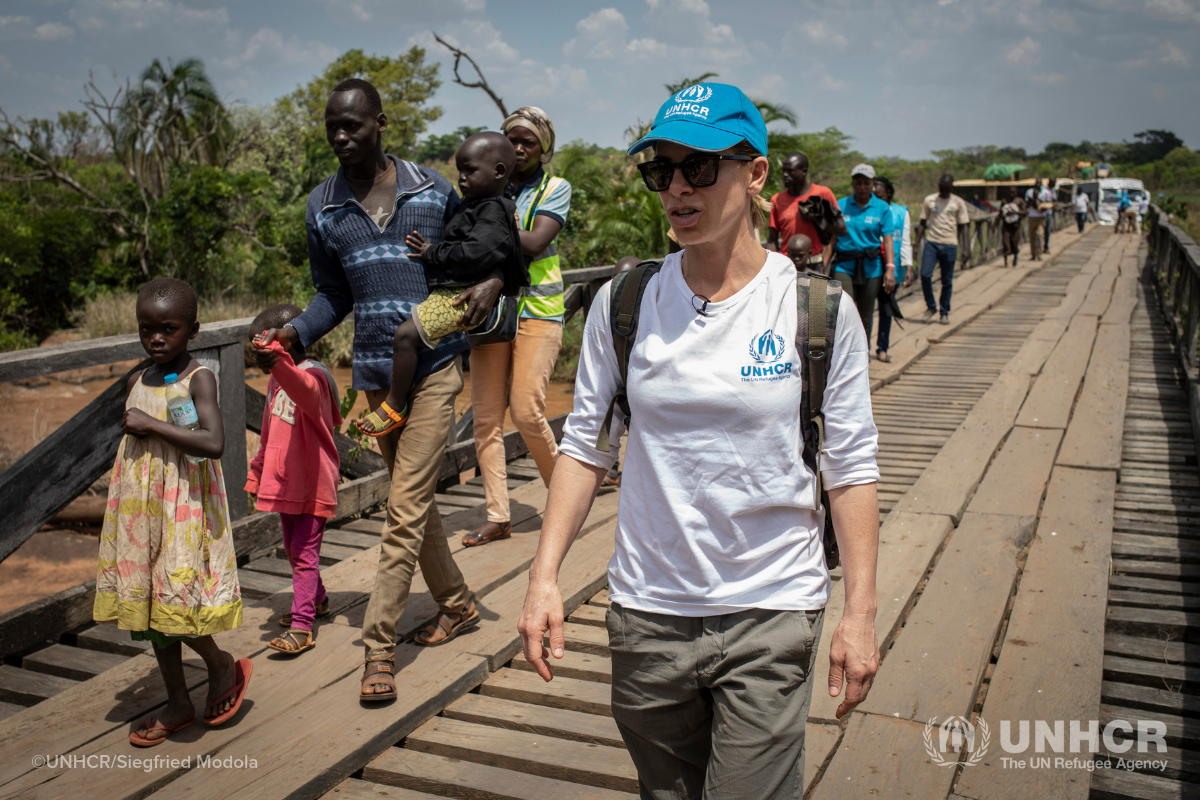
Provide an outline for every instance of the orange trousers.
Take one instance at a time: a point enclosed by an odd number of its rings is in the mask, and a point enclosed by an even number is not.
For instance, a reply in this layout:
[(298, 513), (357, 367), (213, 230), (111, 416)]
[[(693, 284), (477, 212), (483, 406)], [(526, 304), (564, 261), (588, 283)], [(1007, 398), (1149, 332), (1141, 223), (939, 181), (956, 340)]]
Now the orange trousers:
[(518, 332), (514, 342), (472, 347), (470, 359), (471, 394), (474, 419), (473, 430), (480, 470), (486, 495), (488, 520), (497, 523), (510, 522), (510, 515), (503, 436), (503, 420), (507, 409), (548, 487), (558, 452), (556, 441), (545, 416), (545, 400), (549, 382), (562, 341), (563, 324), (556, 321), (524, 318), (519, 321)]

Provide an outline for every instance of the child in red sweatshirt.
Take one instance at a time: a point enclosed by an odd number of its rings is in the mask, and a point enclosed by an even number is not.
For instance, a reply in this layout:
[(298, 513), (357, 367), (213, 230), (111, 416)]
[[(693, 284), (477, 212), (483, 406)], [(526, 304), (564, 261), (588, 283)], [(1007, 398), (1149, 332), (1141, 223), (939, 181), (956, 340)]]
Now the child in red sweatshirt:
[[(292, 569), (294, 597), (291, 614), (280, 618), (288, 632), (270, 642), (269, 646), (282, 653), (299, 654), (316, 646), (312, 633), (314, 617), (328, 612), (328, 602), (319, 571), (319, 555), (326, 521), (336, 513), (339, 460), (333, 434), (341, 423), (335, 379), (321, 362), (307, 357), (303, 348), (297, 345), (287, 352), (277, 340), (263, 343), (256, 338), (253, 343), (257, 356), (273, 354), (278, 358), (271, 369), (261, 431), (261, 447), (250, 465), (246, 491), (257, 495), (256, 509), (280, 513), (284, 547)], [(297, 306), (282, 304), (265, 309), (252, 323), (251, 334), (281, 327), (302, 313)]]

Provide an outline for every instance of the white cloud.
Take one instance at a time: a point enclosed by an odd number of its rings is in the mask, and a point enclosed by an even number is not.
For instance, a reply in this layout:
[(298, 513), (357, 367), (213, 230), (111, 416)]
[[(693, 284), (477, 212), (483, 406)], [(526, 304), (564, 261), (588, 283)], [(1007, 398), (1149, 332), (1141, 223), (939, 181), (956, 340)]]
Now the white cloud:
[(632, 40), (626, 45), (626, 51), (632, 55), (637, 56), (666, 56), (669, 52), (669, 48), (664, 44), (650, 37), (646, 37)]
[[(303, 42), (293, 35), (286, 39), (276, 30), (264, 27), (259, 29), (238, 48), (238, 52), (222, 60), (221, 65), (229, 69), (239, 69), (251, 63), (265, 66), (286, 65), (323, 65), (336, 58), (339, 53), (337, 49), (316, 41)], [(235, 47), (245, 36), (231, 32), (227, 39)]]
[(34, 38), (41, 41), (52, 41), (69, 40), (74, 38), (74, 30), (69, 26), (64, 24), (52, 22), (47, 22), (35, 28), (34, 33)]
[(1017, 65), (1025, 64), (1036, 65), (1040, 63), (1040, 57), (1041, 45), (1029, 36), (1024, 38), (1006, 54), (1006, 58), (1011, 63)]
[(813, 43), (819, 45), (831, 45), (838, 48), (844, 48), (848, 43), (846, 37), (831, 28), (824, 21), (811, 21), (804, 24), (800, 27)]
[(126, 35), (135, 34), (170, 26), (180, 33), (186, 33), (190, 38), (205, 30), (229, 28), (229, 16), (224, 7), (207, 9), (189, 7), (181, 3), (168, 0), (81, 0), (70, 12), (69, 17), (80, 29), (94, 33), (117, 32)]
[[(520, 54), (518, 50), (507, 43), (498, 29), (489, 20), (460, 20), (439, 33), (443, 39), (469, 53), (482, 66), (488, 63), (514, 64), (520, 61)], [(434, 53), (447, 55), (446, 49), (436, 42), (432, 32), (427, 31), (409, 38), (409, 44), (416, 44)]]
[(1140, 59), (1132, 59), (1122, 62), (1122, 66), (1127, 69), (1141, 69), (1150, 65), (1150, 59), (1146, 58), (1142, 58)]
[(804, 77), (812, 84), (814, 84), (827, 91), (840, 91), (854, 85), (844, 80), (835, 78), (829, 72), (825, 64), (821, 62), (817, 63), (803, 72)]
[(705, 0), (647, 0), (645, 19), (654, 33), (654, 38), (675, 48), (682, 53), (704, 52), (705, 56), (726, 59), (745, 55), (745, 47), (734, 34), (731, 25), (713, 23), (709, 6)]
[(1146, 7), (1148, 11), (1164, 16), (1176, 21), (1194, 23), (1200, 23), (1200, 5), (1193, 0), (1146, 0)]
[(31, 35), (32, 19), (26, 16), (0, 16), (0, 41), (18, 41), (26, 39)]
[(1061, 85), (1067, 82), (1067, 76), (1060, 73), (1048, 73), (1046, 74), (1036, 74), (1031, 77), (1034, 82), (1041, 85)]
[(1160, 49), (1162, 63), (1185, 67), (1190, 64), (1191, 57), (1189, 53), (1177, 47), (1171, 42), (1167, 40)]
[(595, 59), (608, 59), (615, 58), (627, 48), (626, 40), (629, 32), (629, 27), (623, 14), (615, 8), (603, 8), (576, 22), (577, 35), (565, 43), (563, 49), (565, 54), (579, 57)]

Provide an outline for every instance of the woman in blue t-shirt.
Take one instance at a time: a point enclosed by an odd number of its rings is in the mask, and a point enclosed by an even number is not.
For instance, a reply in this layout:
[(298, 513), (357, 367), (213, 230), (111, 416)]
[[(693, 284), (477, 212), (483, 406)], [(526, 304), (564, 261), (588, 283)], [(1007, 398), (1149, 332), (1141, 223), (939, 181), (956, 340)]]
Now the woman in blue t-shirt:
[(841, 282), (843, 291), (853, 299), (869, 341), (871, 336), (874, 307), (881, 288), (889, 292), (893, 291), (896, 284), (893, 245), (894, 222), (889, 204), (875, 196), (875, 170), (869, 164), (858, 164), (851, 172), (853, 195), (840, 200), (839, 205), (844, 217), (847, 233), (834, 239), (836, 249), (833, 261), (833, 278)]
[[(893, 246), (896, 252), (895, 284), (897, 289), (909, 285), (912, 281), (912, 273), (909, 269), (912, 265), (911, 229), (909, 222), (909, 212), (905, 205), (892, 202), (895, 192), (892, 182), (887, 177), (876, 177), (875, 195), (887, 202), (892, 213), (894, 226), (893, 237)], [(882, 362), (890, 362), (888, 353), (892, 316), (890, 296), (895, 291), (879, 293), (879, 328), (877, 336), (877, 358)]]

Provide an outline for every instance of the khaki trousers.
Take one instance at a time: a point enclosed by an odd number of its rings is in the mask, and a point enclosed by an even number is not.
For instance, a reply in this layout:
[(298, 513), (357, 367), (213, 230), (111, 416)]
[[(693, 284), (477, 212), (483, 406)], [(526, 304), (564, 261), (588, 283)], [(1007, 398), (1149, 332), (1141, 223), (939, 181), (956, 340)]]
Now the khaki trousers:
[(510, 521), (503, 428), (505, 409), (510, 409), (513, 420), (548, 487), (558, 452), (556, 440), (545, 416), (545, 400), (549, 381), (562, 341), (563, 323), (538, 319), (520, 319), (515, 341), (473, 347), (470, 358), (475, 444), (486, 496), (488, 521), (503, 524)]
[(1031, 257), (1036, 258), (1040, 256), (1042, 250), (1043, 242), (1040, 234), (1046, 221), (1045, 217), (1031, 217), (1026, 218), (1028, 219), (1028, 228), (1031, 251)]
[[(381, 550), (375, 585), (370, 598), (362, 629), (367, 661), (391, 660), (397, 642), (397, 623), (404, 614), (416, 566), (420, 565), (424, 580), (442, 612), (453, 615), (465, 608), (471, 597), (464, 578), (452, 558), (439, 513), (433, 498), (452, 420), (454, 399), (463, 389), (461, 362), (456, 359), (452, 365), (417, 382), (409, 399), (409, 420), (403, 429), (376, 439), (392, 476), (381, 540)], [(367, 391), (368, 404), (373, 411), (386, 399), (387, 389)]]

